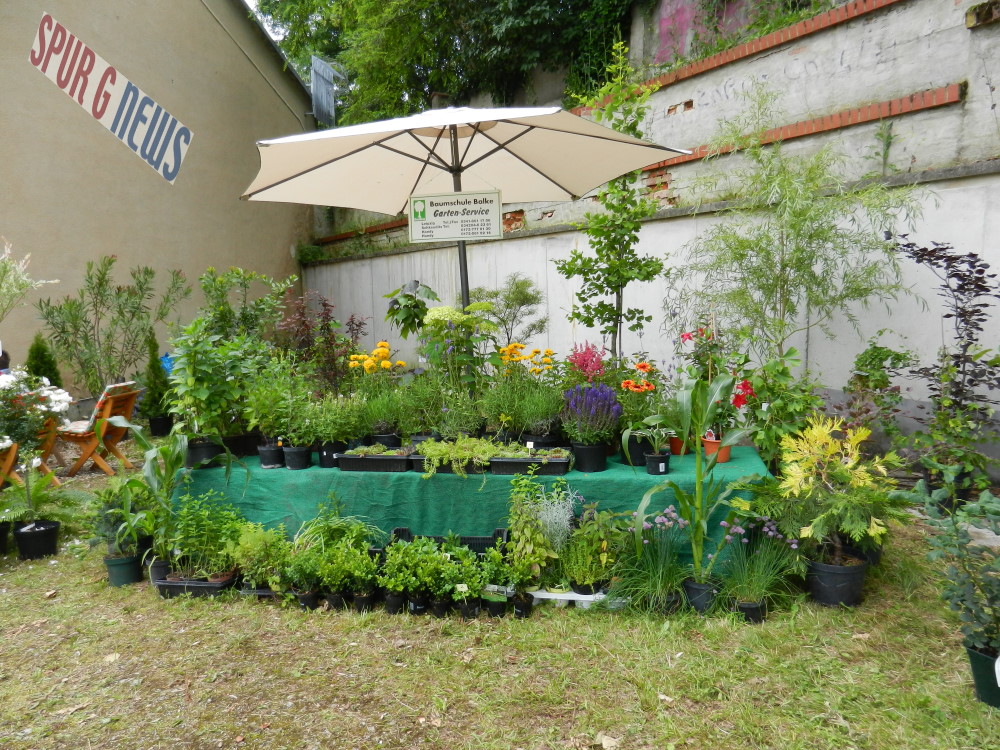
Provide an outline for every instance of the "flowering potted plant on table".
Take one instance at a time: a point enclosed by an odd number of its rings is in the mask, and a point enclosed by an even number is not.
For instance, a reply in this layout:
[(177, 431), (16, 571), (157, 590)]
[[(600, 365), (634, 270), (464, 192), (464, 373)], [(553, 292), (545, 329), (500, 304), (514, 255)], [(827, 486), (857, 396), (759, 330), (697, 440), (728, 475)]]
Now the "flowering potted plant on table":
[(707, 455), (717, 454), (717, 463), (727, 463), (731, 458), (732, 442), (724, 446), (722, 441), (725, 434), (731, 430), (745, 425), (749, 416), (745, 408), (750, 398), (755, 396), (752, 385), (749, 380), (743, 379), (735, 383), (731, 397), (724, 403), (720, 402), (715, 421), (712, 428), (707, 430), (702, 438), (702, 444)]
[(597, 472), (606, 470), (607, 446), (616, 436), (622, 409), (612, 388), (603, 384), (586, 386), (579, 385), (564, 392), (564, 407), (561, 415), (564, 429), (572, 442), (577, 469), (586, 472)]
[(651, 363), (644, 361), (638, 361), (627, 372), (628, 376), (620, 382), (617, 395), (622, 408), (621, 426), (630, 433), (628, 438), (623, 438), (622, 449), (622, 460), (632, 465), (641, 465), (645, 454), (654, 452), (647, 436), (638, 432), (646, 426), (642, 421), (656, 411), (656, 402), (661, 393), (658, 384), (657, 372)]

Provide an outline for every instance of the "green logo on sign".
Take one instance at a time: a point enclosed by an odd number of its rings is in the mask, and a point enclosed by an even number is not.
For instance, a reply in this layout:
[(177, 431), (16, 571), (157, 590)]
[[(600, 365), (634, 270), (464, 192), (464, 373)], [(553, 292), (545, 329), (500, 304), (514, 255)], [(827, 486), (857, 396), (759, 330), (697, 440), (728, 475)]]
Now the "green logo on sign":
[(426, 220), (426, 214), (425, 201), (421, 200), (416, 200), (412, 202), (413, 217), (414, 220)]

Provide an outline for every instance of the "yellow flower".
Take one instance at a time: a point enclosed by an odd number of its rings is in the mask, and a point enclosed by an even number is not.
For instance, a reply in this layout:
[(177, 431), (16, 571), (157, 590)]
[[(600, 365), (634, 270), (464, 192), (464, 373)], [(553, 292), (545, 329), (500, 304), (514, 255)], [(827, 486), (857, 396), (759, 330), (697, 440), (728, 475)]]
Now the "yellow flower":
[(550, 357), (554, 355), (555, 354), (554, 350), (549, 349), (545, 349), (544, 351), (544, 355), (548, 357)]
[(379, 348), (389, 348), (389, 343), (386, 341), (380, 341), (375, 345)]
[(543, 352), (539, 349), (533, 349), (531, 353), (531, 356), (536, 356), (542, 353)]
[(374, 360), (369, 359), (364, 362), (364, 368), (367, 373), (371, 373), (375, 371), (376, 367)]
[(545, 365), (544, 369), (547, 370), (548, 370), (552, 369), (552, 365)]
[(536, 375), (541, 374), (542, 370), (541, 368), (537, 367), (533, 367), (528, 371), (532, 374)]
[(406, 367), (406, 362), (401, 360), (399, 360), (395, 363), (397, 367)]
[(381, 346), (373, 350), (372, 355), (375, 359), (380, 360), (385, 360), (389, 358), (390, 354), (390, 350), (386, 347), (381, 347)]
[(357, 361), (352, 361), (348, 364), (350, 368), (355, 368), (360, 366), (360, 363)]
[(546, 356), (542, 358), (541, 362), (544, 364), (551, 364), (552, 362), (552, 358), (548, 356)]
[(381, 360), (381, 365), (382, 369), (391, 369), (392, 365), (391, 361), (384, 360), (382, 362)]

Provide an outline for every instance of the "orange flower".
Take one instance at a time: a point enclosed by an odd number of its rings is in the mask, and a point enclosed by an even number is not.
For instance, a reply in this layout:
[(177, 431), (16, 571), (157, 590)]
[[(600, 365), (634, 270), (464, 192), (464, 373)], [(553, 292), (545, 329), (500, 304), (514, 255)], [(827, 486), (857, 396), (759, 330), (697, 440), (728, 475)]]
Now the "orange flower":
[(644, 381), (644, 390), (649, 391), (653, 391), (655, 390), (655, 386), (652, 382), (646, 381)]
[(635, 386), (635, 380), (627, 379), (621, 382), (621, 388), (627, 390), (633, 390)]
[(644, 373), (648, 373), (652, 372), (654, 368), (650, 363), (646, 362), (640, 362), (635, 364), (635, 369), (640, 372)]

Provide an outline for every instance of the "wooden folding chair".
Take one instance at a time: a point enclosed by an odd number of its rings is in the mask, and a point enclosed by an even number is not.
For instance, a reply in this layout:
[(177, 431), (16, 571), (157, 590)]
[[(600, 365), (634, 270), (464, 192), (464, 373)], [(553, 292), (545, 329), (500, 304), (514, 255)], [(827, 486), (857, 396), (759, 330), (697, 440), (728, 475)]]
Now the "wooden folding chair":
[[(38, 468), (39, 472), (43, 474), (49, 474), (54, 472), (47, 466), (47, 460), (54, 453), (58, 434), (58, 425), (55, 419), (50, 418), (46, 422), (42, 430), (39, 434), (40, 441), (39, 445), (40, 457), (41, 462)], [(57, 487), (62, 484), (57, 477), (53, 474), (52, 484)], [(60, 458), (57, 452), (57, 458)]]
[(17, 457), (18, 445), (15, 443), (0, 453), (0, 489), (8, 481), (20, 483), (21, 479), (15, 470), (15, 462)]
[(130, 461), (117, 448), (117, 444), (127, 433), (127, 428), (112, 425), (107, 420), (116, 415), (130, 419), (139, 393), (134, 380), (123, 383), (111, 385), (106, 387), (89, 419), (71, 423), (68, 427), (57, 430), (58, 439), (80, 446), (81, 455), (68, 471), (68, 476), (75, 476), (90, 458), (95, 465), (108, 475), (112, 476), (116, 473), (105, 460), (109, 453), (117, 458), (126, 468), (134, 468)]

